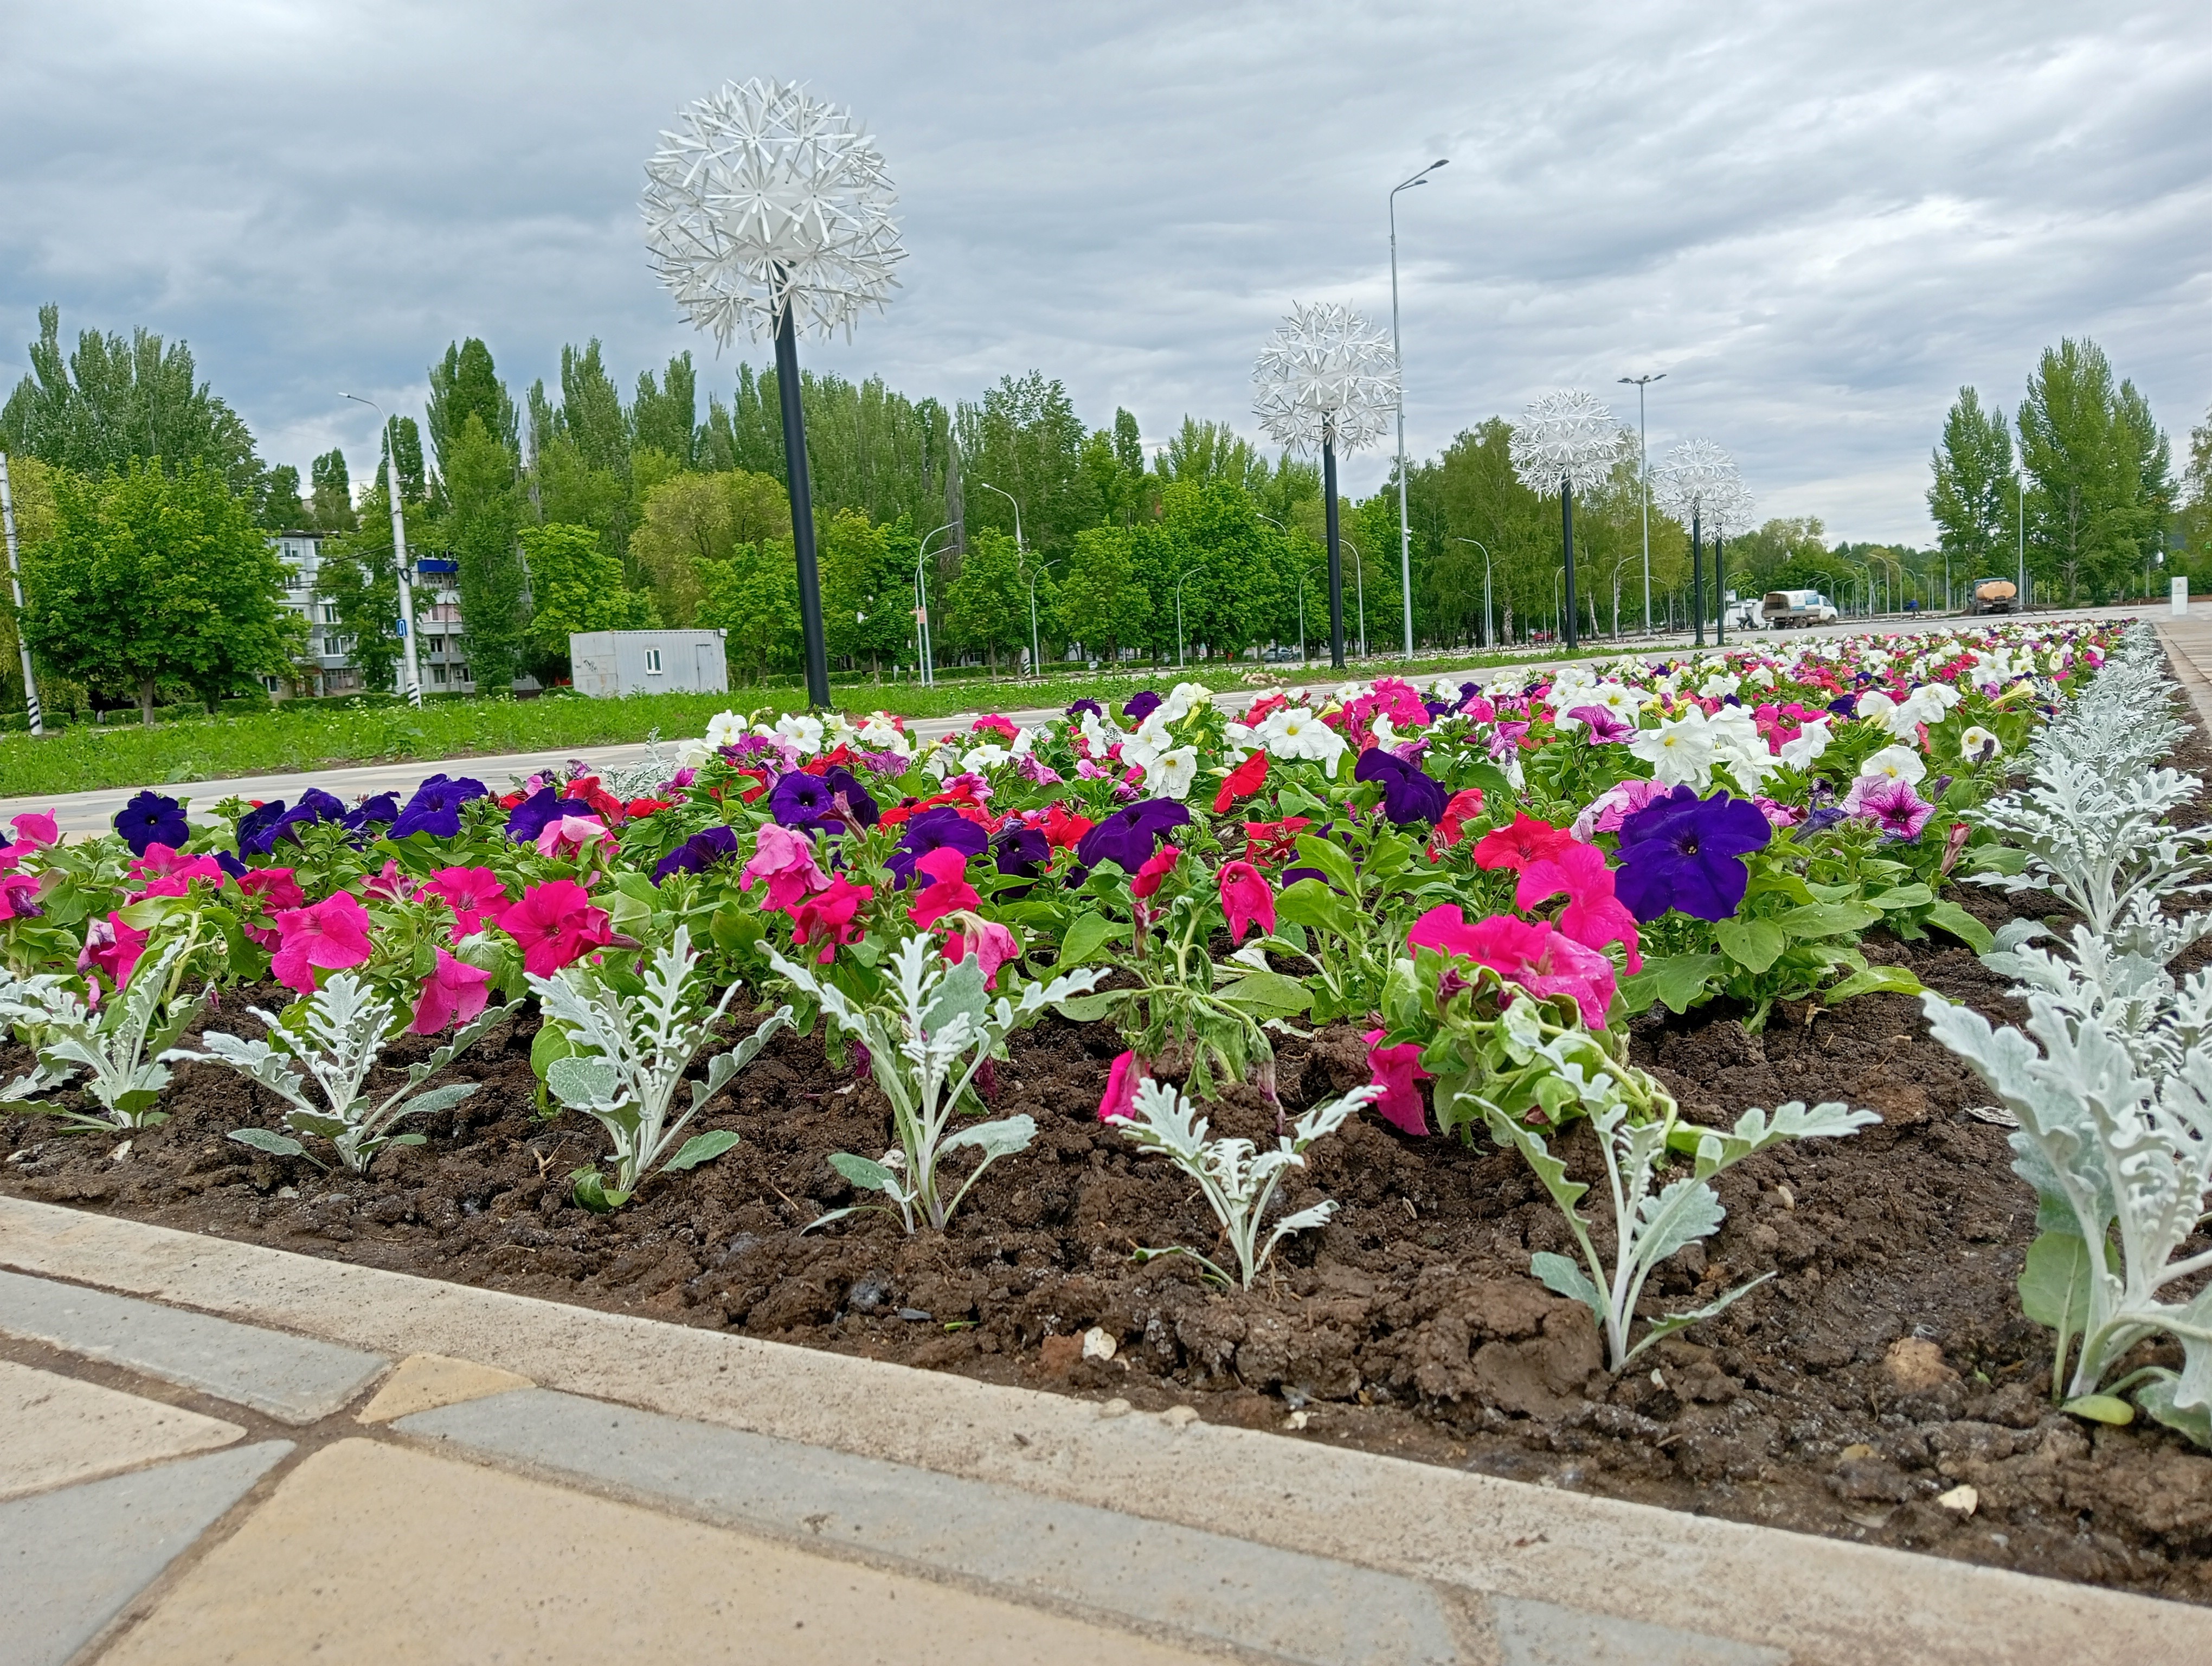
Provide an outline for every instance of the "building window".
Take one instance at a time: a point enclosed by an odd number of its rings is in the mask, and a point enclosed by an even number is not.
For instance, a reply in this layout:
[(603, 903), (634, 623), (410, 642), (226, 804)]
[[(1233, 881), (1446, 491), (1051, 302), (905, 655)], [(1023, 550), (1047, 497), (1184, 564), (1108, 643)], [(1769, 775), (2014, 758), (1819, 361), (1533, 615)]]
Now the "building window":
[(447, 668), (441, 665), (433, 666), (433, 678), (435, 684), (442, 685), (447, 682)]
[(646, 670), (648, 675), (660, 675), (663, 670), (660, 650), (657, 648), (649, 648), (645, 652)]

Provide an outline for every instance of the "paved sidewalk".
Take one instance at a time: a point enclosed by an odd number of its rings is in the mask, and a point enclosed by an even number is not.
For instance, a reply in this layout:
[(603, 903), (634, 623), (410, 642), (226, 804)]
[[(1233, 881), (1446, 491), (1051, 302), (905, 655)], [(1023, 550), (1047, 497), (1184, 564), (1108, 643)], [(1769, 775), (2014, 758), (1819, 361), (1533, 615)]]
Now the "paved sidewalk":
[(1189, 1407), (1154, 1414), (342, 1264), (8, 1198), (0, 1206), (0, 1666), (432, 1662), (1291, 1662), (1333, 1666), (1973, 1666), (1992, 1662), (2212, 1659), (2212, 1611), (1910, 1554), (1652, 1509), (1198, 1420)]

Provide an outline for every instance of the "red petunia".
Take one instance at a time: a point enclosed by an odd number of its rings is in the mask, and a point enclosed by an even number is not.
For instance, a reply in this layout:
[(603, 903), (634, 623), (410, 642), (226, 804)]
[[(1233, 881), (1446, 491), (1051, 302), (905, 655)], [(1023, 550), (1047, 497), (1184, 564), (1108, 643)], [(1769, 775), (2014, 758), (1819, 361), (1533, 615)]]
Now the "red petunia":
[(1268, 757), (1264, 750), (1255, 752), (1227, 775), (1215, 799), (1213, 807), (1215, 814), (1226, 813), (1232, 804), (1259, 792), (1264, 785), (1267, 775)]
[(1477, 842), (1474, 852), (1476, 866), (1487, 870), (1507, 868), (1518, 872), (1535, 861), (1555, 856), (1574, 842), (1569, 831), (1519, 812), (1510, 825), (1493, 831)]

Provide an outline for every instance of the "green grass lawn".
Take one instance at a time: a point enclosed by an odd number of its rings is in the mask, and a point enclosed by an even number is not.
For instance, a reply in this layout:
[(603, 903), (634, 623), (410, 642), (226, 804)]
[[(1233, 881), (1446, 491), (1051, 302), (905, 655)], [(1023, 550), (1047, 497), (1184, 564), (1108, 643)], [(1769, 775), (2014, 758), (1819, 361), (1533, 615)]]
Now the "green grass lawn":
[[(149, 727), (134, 721), (73, 725), (35, 739), (19, 732), (0, 736), (0, 798), (31, 797), (106, 787), (179, 784), (253, 775), (308, 771), (350, 764), (532, 752), (641, 741), (656, 732), (666, 740), (700, 735), (713, 715), (725, 709), (804, 710), (803, 684), (738, 689), (726, 695), (674, 694), (598, 700), (562, 693), (527, 701), (498, 698), (434, 700), (413, 711), (394, 700), (293, 702), (239, 715), (169, 718)], [(841, 682), (834, 690), (839, 706), (853, 713), (881, 708), (917, 718), (1066, 705), (1084, 695), (1114, 702), (1145, 688), (1169, 689), (1179, 678), (1173, 666), (1124, 674), (1087, 674), (1031, 681), (964, 677), (926, 688), (906, 683)], [(1252, 662), (1214, 662), (1188, 666), (1181, 675), (1220, 690), (1248, 685)], [(1416, 663), (1418, 676), (1511, 662), (1527, 654), (1423, 658)], [(1293, 681), (1320, 681), (1328, 672), (1286, 664), (1265, 668)], [(1355, 678), (1387, 674), (1402, 663), (1376, 657), (1347, 672)]]

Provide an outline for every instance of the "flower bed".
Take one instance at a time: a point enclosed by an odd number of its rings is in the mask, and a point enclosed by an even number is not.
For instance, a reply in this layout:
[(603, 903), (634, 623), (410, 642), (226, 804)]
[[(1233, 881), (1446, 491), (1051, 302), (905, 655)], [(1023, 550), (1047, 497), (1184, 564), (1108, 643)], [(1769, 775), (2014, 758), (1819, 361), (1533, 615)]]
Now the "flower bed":
[[(1232, 719), (1190, 686), (1030, 732), (992, 717), (955, 742), (917, 747), (895, 720), (720, 719), (705, 739), (632, 780), (535, 780), (503, 796), (436, 776), (407, 803), (219, 806), (208, 823), (143, 794), (110, 842), (59, 848), (33, 817), (9, 855), (9, 1016), (22, 1040), (8, 1173), (23, 1191), (424, 1272), (1156, 1403), (1196, 1392), (1226, 1415), (1571, 1485), (2192, 1596), (2212, 1463), (2141, 1427), (2100, 1433), (2045, 1398), (2053, 1348), (2011, 1292), (2036, 1217), (1966, 1066), (1926, 1035), (1910, 997), (1927, 988), (2003, 1018), (1992, 929), (2051, 899), (1948, 883), (2022, 866), (1981, 812), (2040, 723), (2088, 684), (2113, 634), (2009, 628), (1457, 686), (1358, 685), (1316, 704), (1267, 696)], [(1632, 1201), (1624, 1254), (1607, 1179)]]

